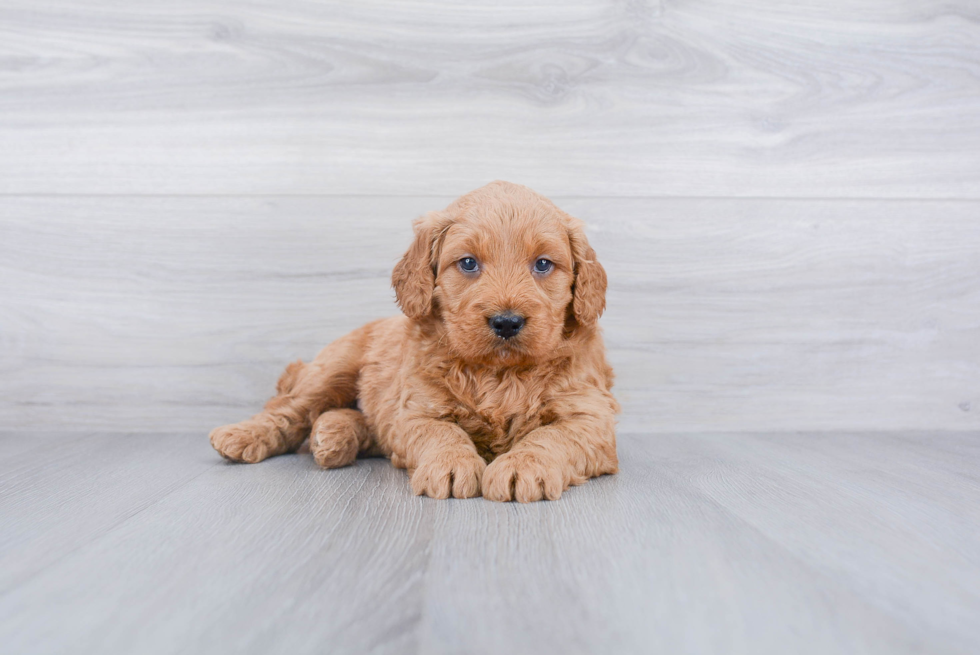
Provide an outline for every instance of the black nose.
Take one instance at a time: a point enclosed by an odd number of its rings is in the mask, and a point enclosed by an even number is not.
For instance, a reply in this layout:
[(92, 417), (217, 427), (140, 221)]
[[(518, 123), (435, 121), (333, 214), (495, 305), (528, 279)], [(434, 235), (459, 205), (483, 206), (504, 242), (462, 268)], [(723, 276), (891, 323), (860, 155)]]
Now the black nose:
[(525, 322), (524, 318), (515, 314), (509, 313), (498, 314), (493, 316), (489, 319), (490, 326), (499, 337), (506, 339), (512, 338), (521, 330)]

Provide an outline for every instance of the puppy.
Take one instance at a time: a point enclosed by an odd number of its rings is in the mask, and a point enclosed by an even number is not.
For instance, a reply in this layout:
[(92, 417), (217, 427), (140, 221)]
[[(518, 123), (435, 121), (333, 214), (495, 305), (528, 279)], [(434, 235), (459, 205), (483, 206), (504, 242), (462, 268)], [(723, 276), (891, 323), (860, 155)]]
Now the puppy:
[(351, 464), (359, 454), (388, 456), (396, 467), (408, 469), (413, 492), (435, 498), (483, 496), (494, 501), (558, 499), (565, 488), (618, 470), (614, 425), (619, 406), (610, 391), (613, 379), (596, 322), (605, 307), (606, 275), (584, 235), (582, 223), (526, 187), (498, 181), (464, 195), (444, 210), (430, 213), (414, 221), (414, 241), (393, 272), (392, 281), (403, 315), (371, 322), (325, 347), (311, 363), (289, 364), (265, 410), (247, 421), (214, 429), (210, 435), (212, 446), (227, 459), (252, 463), (297, 449), (309, 435), (309, 447), (319, 466), (330, 468)]

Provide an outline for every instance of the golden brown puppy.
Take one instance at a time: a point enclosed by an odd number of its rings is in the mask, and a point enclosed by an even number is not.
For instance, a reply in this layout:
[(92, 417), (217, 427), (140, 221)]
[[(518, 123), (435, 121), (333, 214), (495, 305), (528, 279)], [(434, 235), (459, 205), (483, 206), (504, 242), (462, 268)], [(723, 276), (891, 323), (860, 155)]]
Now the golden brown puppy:
[(382, 454), (409, 471), (413, 491), (436, 498), (482, 496), (496, 501), (558, 499), (562, 491), (591, 477), (618, 471), (613, 418), (620, 408), (610, 391), (613, 377), (596, 323), (605, 306), (606, 275), (587, 241), (580, 222), (526, 187), (498, 181), (465, 195), (442, 211), (429, 213), (415, 222), (415, 241), (393, 271), (392, 282), (404, 315), (375, 321), (330, 344), (309, 364), (297, 362), (288, 366), (264, 411), (244, 422), (215, 429), (210, 436), (213, 447), (230, 460), (253, 462), (297, 449), (309, 435), (311, 451), (319, 465), (329, 468), (351, 464), (358, 454)]

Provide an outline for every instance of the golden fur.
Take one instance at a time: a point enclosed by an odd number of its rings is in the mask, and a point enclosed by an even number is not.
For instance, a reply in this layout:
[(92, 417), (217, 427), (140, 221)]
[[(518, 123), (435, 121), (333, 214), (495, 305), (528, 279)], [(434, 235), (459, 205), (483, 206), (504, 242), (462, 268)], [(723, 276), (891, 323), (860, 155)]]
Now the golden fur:
[[(526, 187), (496, 181), (459, 198), (443, 211), (432, 212), (416, 220), (414, 241), (391, 275), (397, 300), (405, 315), (372, 322), (325, 347), (311, 363), (289, 364), (265, 410), (247, 421), (215, 429), (210, 436), (213, 447), (230, 460), (249, 462), (296, 450), (307, 438), (318, 465), (328, 468), (351, 464), (358, 455), (383, 454), (397, 467), (408, 469), (413, 492), (437, 498), (482, 496), (496, 501), (557, 499), (567, 487), (618, 469), (613, 418), (620, 408), (610, 391), (613, 377), (596, 323), (605, 306), (606, 275), (586, 239), (581, 223)], [(487, 322), (494, 314), (508, 311), (525, 317), (525, 326), (515, 337), (505, 340), (495, 334)], [(469, 256), (479, 262), (479, 273), (465, 273), (458, 262)], [(555, 265), (546, 275), (534, 270), (535, 261), (545, 257)]]

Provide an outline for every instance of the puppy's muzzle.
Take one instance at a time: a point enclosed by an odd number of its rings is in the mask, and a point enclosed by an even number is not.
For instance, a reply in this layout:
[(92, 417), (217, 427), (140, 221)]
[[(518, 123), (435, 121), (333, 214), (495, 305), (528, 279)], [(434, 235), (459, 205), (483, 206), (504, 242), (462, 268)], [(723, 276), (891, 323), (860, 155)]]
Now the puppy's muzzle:
[(521, 330), (525, 323), (525, 318), (512, 312), (507, 312), (492, 316), (488, 320), (489, 325), (496, 335), (504, 339), (509, 339), (517, 335)]

